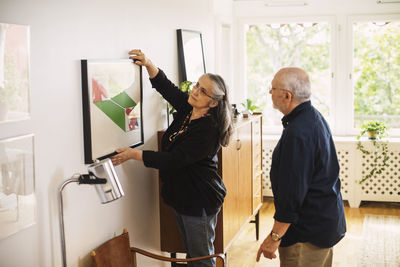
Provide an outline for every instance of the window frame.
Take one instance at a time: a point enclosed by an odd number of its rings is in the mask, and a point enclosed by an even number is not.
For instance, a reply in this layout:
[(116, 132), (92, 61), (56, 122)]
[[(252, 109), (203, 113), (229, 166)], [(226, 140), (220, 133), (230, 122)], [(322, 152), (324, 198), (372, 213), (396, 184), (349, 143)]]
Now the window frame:
[[(354, 99), (353, 76), (354, 78), (353, 69), (354, 47), (353, 37), (354, 39), (353, 30), (353, 23), (358, 22), (370, 22), (379, 20), (383, 20), (396, 21), (400, 22), (400, 14), (369, 14), (367, 15), (349, 15), (347, 18), (346, 30), (347, 32), (347, 40), (346, 44), (348, 57), (348, 68), (347, 83), (346, 87), (349, 88), (347, 96), (346, 98), (352, 100), (345, 107), (347, 114), (351, 114), (350, 119), (346, 119), (346, 124), (345, 126), (347, 135), (356, 135), (360, 133), (360, 128), (354, 127)], [(400, 137), (400, 128), (396, 128), (394, 129), (389, 129), (388, 133), (390, 137)]]
[[(247, 53), (246, 32), (248, 25), (253, 24), (280, 23), (288, 23), (313, 22), (327, 22), (331, 27), (331, 39), (330, 56), (331, 78), (331, 89), (330, 96), (331, 100), (330, 107), (330, 114), (328, 118), (326, 118), (332, 129), (335, 129), (336, 121), (336, 94), (335, 89), (337, 82), (336, 70), (338, 33), (337, 32), (337, 17), (328, 15), (326, 16), (283, 16), (253, 17), (242, 18), (238, 20), (239, 42), (239, 73), (242, 74), (236, 84), (238, 84), (238, 88), (246, 88), (241, 95), (244, 100), (248, 97), (247, 88)], [(263, 133), (269, 135), (280, 134), (283, 128), (281, 125), (279, 126), (273, 126), (263, 127)], [(236, 98), (236, 102), (240, 102), (240, 99)]]
[[(360, 133), (360, 128), (354, 127), (354, 105), (353, 70), (353, 22), (364, 22), (380, 20), (400, 21), (400, 14), (384, 13), (382, 14), (365, 14), (361, 15), (349, 14), (343, 16), (335, 15), (317, 16), (319, 15), (291, 16), (279, 16), (243, 17), (237, 20), (238, 44), (238, 65), (237, 69), (241, 75), (236, 76), (235, 82), (238, 88), (245, 88), (245, 90), (237, 90), (233, 103), (239, 103), (248, 96), (247, 91), (247, 60), (246, 27), (251, 24), (274, 23), (298, 23), (302, 21), (328, 22), (331, 26), (331, 71), (332, 75), (331, 84), (331, 92), (330, 115), (328, 119), (333, 135), (338, 136), (354, 136)], [(271, 135), (281, 134), (282, 126), (269, 126), (263, 128), (264, 134)], [(390, 137), (395, 138), (400, 137), (400, 128), (395, 128), (388, 131)]]

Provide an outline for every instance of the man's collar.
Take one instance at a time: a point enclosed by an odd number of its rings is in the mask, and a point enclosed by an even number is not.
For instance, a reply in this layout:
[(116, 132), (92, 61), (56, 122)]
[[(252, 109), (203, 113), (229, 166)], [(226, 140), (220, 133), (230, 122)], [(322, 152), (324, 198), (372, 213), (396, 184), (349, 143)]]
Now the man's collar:
[(281, 120), (284, 128), (286, 128), (293, 119), (304, 110), (310, 107), (311, 107), (311, 101), (309, 100), (307, 101), (302, 103), (297, 106), (288, 114), (284, 116)]

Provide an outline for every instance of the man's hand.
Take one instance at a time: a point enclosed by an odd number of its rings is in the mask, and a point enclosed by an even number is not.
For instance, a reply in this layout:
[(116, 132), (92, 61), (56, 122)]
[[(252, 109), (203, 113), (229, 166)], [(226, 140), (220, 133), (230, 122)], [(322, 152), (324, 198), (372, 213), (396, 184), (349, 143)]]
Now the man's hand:
[(276, 258), (276, 254), (275, 253), (279, 246), (281, 242), (282, 241), (274, 241), (271, 239), (271, 235), (269, 234), (265, 239), (261, 245), (258, 251), (256, 260), (257, 262), (260, 260), (261, 254), (265, 255), (263, 256), (269, 259), (273, 259)]

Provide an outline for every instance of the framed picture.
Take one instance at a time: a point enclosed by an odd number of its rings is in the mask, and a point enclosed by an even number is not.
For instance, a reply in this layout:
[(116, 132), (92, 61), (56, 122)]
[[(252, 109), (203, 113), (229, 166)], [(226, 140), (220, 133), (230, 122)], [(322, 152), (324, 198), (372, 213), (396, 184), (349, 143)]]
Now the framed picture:
[(29, 98), (29, 26), (12, 24), (0, 23), (0, 123), (4, 122), (21, 120), (29, 118), (30, 109)]
[(35, 176), (34, 165), (34, 135), (27, 135), (18, 137), (0, 140), (0, 239), (4, 238), (34, 224), (36, 220)]
[(122, 59), (108, 60), (99, 59), (97, 60), (81, 60), (82, 82), (83, 112), (84, 145), (85, 159), (85, 163), (89, 164), (95, 161), (96, 159), (101, 160), (116, 154), (115, 149), (122, 147), (135, 147), (143, 144), (142, 98), (142, 72), (141, 67), (134, 64), (132, 60), (128, 59)]
[(178, 46), (178, 52), (180, 67), (182, 81), (188, 81), (197, 82), (200, 76), (206, 73), (206, 69), (204, 57), (202, 38), (201, 32), (189, 30), (179, 29), (177, 30)]

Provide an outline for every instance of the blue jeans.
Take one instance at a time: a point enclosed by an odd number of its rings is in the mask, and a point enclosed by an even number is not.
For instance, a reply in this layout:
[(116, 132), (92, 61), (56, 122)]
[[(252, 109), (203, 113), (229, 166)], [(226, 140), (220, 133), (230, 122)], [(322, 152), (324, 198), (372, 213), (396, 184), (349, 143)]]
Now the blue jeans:
[[(175, 216), (177, 220), (178, 226), (186, 252), (187, 252), (187, 258), (203, 256), (214, 254), (214, 247), (213, 243), (215, 238), (215, 229), (217, 222), (217, 216), (219, 212), (213, 215), (207, 215), (203, 208), (202, 216), (200, 217), (183, 215), (174, 210)], [(215, 267), (215, 258), (194, 262), (189, 262), (187, 267)]]

